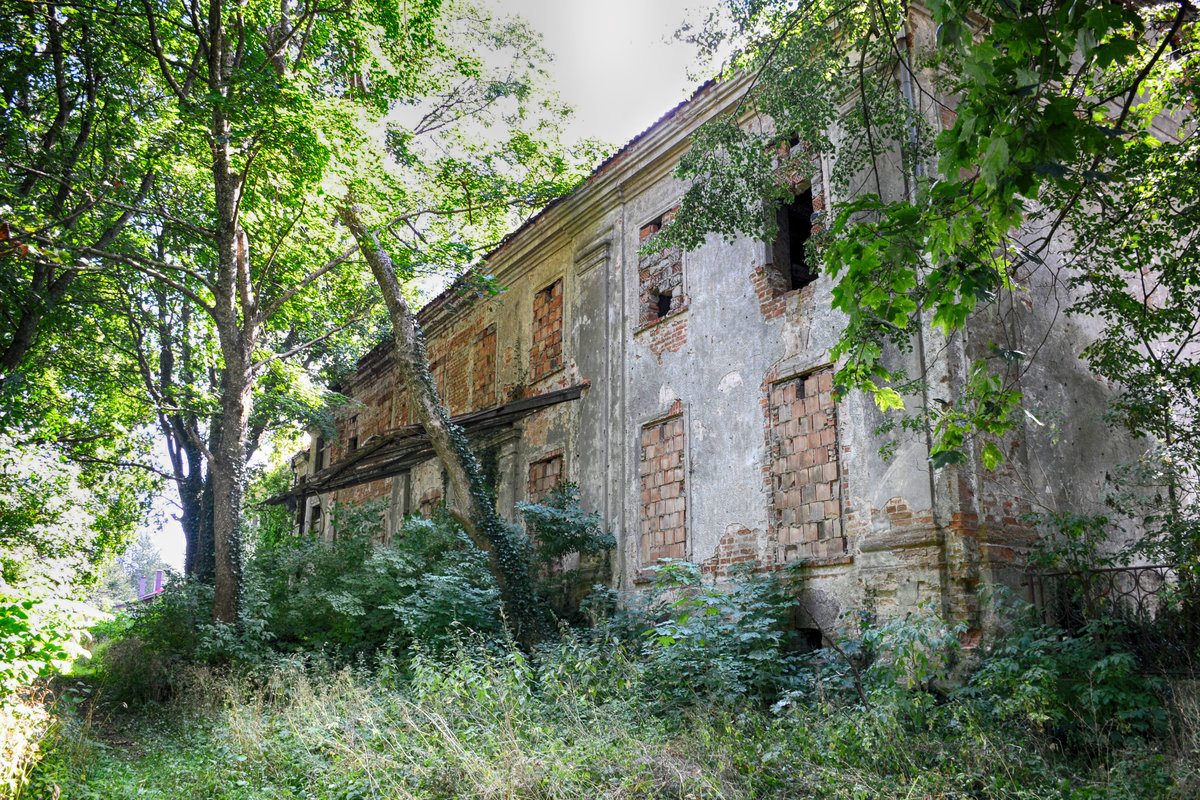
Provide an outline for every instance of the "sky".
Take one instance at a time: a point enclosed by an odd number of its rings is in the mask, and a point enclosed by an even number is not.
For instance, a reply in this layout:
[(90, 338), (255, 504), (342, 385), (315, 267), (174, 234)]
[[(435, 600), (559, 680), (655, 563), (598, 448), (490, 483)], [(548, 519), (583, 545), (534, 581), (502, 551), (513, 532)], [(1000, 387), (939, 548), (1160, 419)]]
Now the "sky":
[[(703, 78), (689, 76), (689, 69), (695, 70), (696, 56), (692, 46), (673, 40), (673, 34), (686, 19), (698, 19), (715, 0), (490, 0), (497, 13), (521, 15), (543, 34), (545, 46), (555, 56), (548, 69), (561, 98), (575, 108), (575, 117), (567, 129), (568, 139), (595, 138), (619, 148), (692, 93)], [(180, 526), (170, 518), (178, 510), (162, 505), (168, 525), (152, 525), (152, 536), (166, 562), (182, 572), (185, 544)]]
[(568, 130), (572, 137), (593, 137), (621, 147), (686, 97), (704, 80), (689, 78), (688, 71), (696, 62), (695, 50), (689, 45), (673, 40), (672, 35), (686, 19), (701, 17), (714, 0), (492, 0), (502, 12), (521, 15), (543, 34), (546, 47), (555, 57), (550, 69), (562, 98), (576, 108), (576, 119)]

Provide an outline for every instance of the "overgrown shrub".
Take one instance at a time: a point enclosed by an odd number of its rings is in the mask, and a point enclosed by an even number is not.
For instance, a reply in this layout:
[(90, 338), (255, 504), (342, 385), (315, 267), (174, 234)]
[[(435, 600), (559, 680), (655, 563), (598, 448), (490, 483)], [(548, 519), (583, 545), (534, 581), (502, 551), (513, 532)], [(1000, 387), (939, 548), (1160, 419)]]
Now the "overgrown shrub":
[(222, 798), (520, 798), (575, 800), (581, 798), (771, 800), (900, 800), (906, 798), (1005, 800), (1098, 800), (1182, 800), (1196, 796), (1196, 767), (1133, 743), (1094, 762), (1065, 758), (1060, 750), (1037, 746), (1027, 733), (978, 714), (974, 703), (948, 696), (918, 725), (910, 725), (887, 704), (905, 692), (924, 692), (919, 682), (873, 698), (876, 704), (797, 702), (770, 712), (747, 700), (719, 707), (700, 702), (682, 711), (644, 702), (657, 691), (628, 647), (602, 636), (571, 633), (530, 653), (462, 636), (459, 644), (436, 653), (419, 651), (401, 680), (391, 668), (373, 672), (357, 667), (333, 668), (321, 657), (283, 659), (252, 680), (237, 672), (199, 672), (193, 693), (127, 720), (139, 743), (129, 750), (89, 745), (87, 729), (77, 729), (78, 742), (63, 741), (34, 777), (41, 795), (87, 800), (166, 800)]
[(180, 678), (192, 664), (249, 666), (267, 659), (270, 634), (263, 629), (262, 621), (251, 619), (241, 625), (212, 623), (213, 590), (211, 586), (188, 580), (175, 580), (152, 602), (139, 604), (93, 629), (96, 642), (89, 668), (92, 678), (98, 682), (106, 700), (133, 705), (152, 701), (161, 702), (173, 696), (180, 687)]
[(339, 519), (340, 537), (330, 542), (310, 537), (292, 537), (259, 549), (247, 568), (248, 596), (246, 616), (260, 620), (273, 637), (275, 647), (284, 651), (329, 650), (344, 659), (371, 656), (386, 650), (405, 650), (418, 639), (428, 647), (440, 648), (460, 626), (484, 636), (501, 636), (502, 627), (498, 614), (498, 591), (484, 555), (478, 551), (450, 518), (440, 516), (430, 521), (416, 516), (406, 519), (390, 545), (375, 544), (369, 520), (378, 521), (378, 508), (355, 509), (360, 518)]
[(601, 515), (587, 511), (581, 506), (578, 486), (572, 482), (562, 482), (553, 488), (540, 504), (516, 503), (516, 509), (523, 519), (529, 535), (530, 560), (537, 593), (549, 601), (558, 617), (574, 623), (583, 623), (586, 617), (581, 614), (581, 605), (590, 587), (608, 582), (611, 572), (610, 553), (616, 545), (616, 538), (605, 526)]
[(1071, 632), (1042, 622), (1033, 607), (1008, 599), (1007, 627), (985, 651), (978, 669), (971, 677), (965, 692), (978, 703), (981, 711), (1001, 721), (1052, 737), (1065, 746), (1092, 752), (1163, 734), (1167, 721), (1163, 695), (1164, 681), (1142, 670), (1135, 654), (1128, 649), (1125, 623), (1111, 617), (1088, 620), (1079, 631)]

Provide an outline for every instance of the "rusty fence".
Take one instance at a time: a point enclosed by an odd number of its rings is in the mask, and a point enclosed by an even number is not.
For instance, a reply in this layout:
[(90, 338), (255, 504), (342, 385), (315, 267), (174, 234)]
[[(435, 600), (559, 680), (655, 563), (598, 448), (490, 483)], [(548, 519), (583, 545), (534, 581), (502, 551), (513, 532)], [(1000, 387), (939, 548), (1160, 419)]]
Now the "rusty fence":
[(1059, 626), (1071, 634), (1098, 623), (1103, 624), (1110, 635), (1122, 638), (1148, 672), (1200, 678), (1200, 593), (1194, 572), (1166, 564), (1156, 564), (1049, 572), (1030, 572), (1024, 581), (1027, 597), (1039, 610), (1045, 623)]

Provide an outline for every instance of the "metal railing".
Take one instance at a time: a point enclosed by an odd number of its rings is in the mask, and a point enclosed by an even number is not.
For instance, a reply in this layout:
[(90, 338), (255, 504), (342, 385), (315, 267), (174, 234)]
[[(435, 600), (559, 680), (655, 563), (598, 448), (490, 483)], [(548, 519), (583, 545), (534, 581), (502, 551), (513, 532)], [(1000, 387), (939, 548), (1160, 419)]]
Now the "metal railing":
[(1169, 564), (1144, 565), (1028, 573), (1024, 583), (1028, 598), (1039, 611), (1045, 623), (1058, 626), (1068, 633), (1077, 633), (1100, 622), (1106, 625), (1107, 635), (1118, 637), (1137, 655), (1146, 672), (1200, 677), (1200, 592), (1194, 575)]

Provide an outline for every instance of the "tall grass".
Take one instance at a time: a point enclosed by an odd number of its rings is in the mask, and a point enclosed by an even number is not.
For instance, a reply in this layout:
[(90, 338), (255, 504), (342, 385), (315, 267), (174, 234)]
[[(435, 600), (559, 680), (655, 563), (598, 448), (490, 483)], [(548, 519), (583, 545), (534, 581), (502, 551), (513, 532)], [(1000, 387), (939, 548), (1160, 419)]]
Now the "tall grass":
[(798, 702), (769, 711), (749, 702), (713, 708), (701, 699), (684, 709), (664, 706), (642, 664), (612, 642), (594, 643), (570, 635), (536, 653), (466, 645), (441, 656), (419, 654), (408, 663), (336, 668), (318, 657), (292, 657), (251, 673), (192, 668), (171, 702), (146, 705), (132, 715), (115, 713), (99, 725), (61, 714), (51, 754), (40, 764), (22, 798), (166, 799), (283, 798), (334, 800), (362, 798), (614, 798), (742, 799), (979, 798), (1189, 798), (1200, 796), (1195, 763), (1135, 744), (1092, 759), (1068, 758), (1034, 732), (993, 724), (977, 705), (960, 698), (921, 700), (928, 712), (916, 719), (903, 702)]

